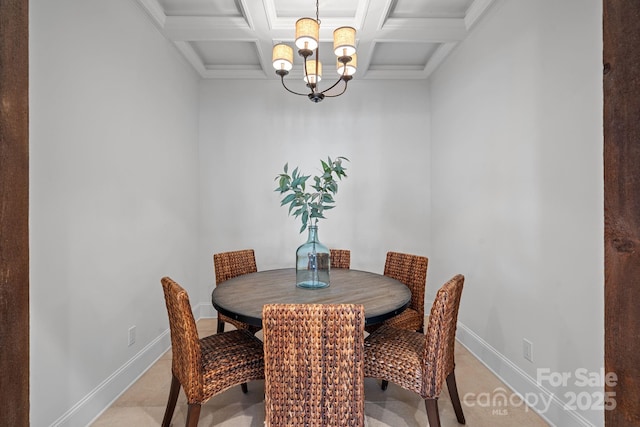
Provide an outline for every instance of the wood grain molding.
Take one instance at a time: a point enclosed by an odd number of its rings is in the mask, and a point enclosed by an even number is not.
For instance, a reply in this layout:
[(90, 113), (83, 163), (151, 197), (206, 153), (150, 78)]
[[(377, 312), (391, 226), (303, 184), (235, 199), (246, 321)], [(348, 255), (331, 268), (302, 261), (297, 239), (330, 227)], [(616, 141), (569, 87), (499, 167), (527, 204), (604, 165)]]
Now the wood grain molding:
[(29, 426), (29, 259), (28, 210), (28, 128), (28, 0), (0, 0), (0, 7), (0, 304), (0, 418), (4, 426)]
[(615, 409), (605, 411), (605, 426), (640, 426), (640, 194), (640, 82), (640, 32), (637, 27), (640, 16), (640, 3), (636, 0), (603, 0), (603, 13), (604, 164), (605, 270), (605, 371), (616, 373), (618, 381), (616, 387), (608, 387), (606, 391), (615, 392)]

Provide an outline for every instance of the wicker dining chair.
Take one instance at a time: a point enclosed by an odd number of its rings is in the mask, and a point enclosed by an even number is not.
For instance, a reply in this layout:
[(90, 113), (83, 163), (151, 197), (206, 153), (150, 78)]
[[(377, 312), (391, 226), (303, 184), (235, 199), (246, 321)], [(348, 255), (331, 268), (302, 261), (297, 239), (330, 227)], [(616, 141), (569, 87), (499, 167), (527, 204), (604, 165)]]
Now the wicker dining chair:
[[(411, 290), (411, 299), (407, 308), (398, 315), (386, 320), (383, 324), (398, 328), (421, 332), (424, 332), (424, 302), (428, 261), (427, 257), (390, 251), (387, 254), (384, 269), (384, 275), (395, 279), (405, 284)], [(367, 332), (372, 332), (382, 325), (372, 325), (367, 327)]]
[[(254, 249), (245, 249), (243, 250), (232, 251), (213, 254), (213, 258), (216, 282), (216, 286), (225, 281), (241, 275), (257, 272), (257, 267), (255, 257)], [(261, 328), (233, 319), (218, 312), (217, 329), (218, 333), (224, 332), (226, 322), (233, 325), (238, 329), (247, 329), (253, 333), (258, 332)]]
[(330, 253), (331, 263), (330, 265), (332, 269), (335, 268), (341, 268), (350, 269), (350, 250), (342, 249), (330, 249)]
[[(237, 385), (245, 384), (250, 380), (264, 379), (264, 356), (262, 342), (250, 332), (246, 330), (235, 330), (199, 339), (187, 292), (178, 284), (167, 276), (161, 279), (168, 314), (172, 347), (172, 378), (169, 397), (162, 424), (165, 427), (170, 425), (180, 390), (183, 386), (188, 404), (186, 427), (197, 427), (201, 405), (213, 396)], [(246, 385), (242, 390), (246, 393)]]
[(428, 422), (430, 427), (440, 427), (438, 401), (445, 379), (457, 420), (462, 425), (465, 421), (454, 375), (455, 366), (454, 355), (455, 339), (458, 311), (465, 277), (457, 274), (440, 288), (432, 305), (426, 334), (384, 325), (365, 338), (365, 376), (390, 381), (407, 390), (417, 393), (425, 400)]
[(265, 406), (267, 427), (296, 426), (335, 427), (347, 427), (364, 426), (364, 376), (363, 365), (364, 307), (358, 304), (268, 304), (263, 307), (263, 324), (265, 363)]

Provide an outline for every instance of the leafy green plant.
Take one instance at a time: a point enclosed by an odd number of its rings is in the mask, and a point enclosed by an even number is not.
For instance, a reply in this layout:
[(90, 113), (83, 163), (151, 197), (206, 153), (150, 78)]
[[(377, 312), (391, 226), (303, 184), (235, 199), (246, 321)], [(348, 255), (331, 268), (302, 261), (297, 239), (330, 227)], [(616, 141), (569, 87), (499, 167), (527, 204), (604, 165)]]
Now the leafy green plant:
[(311, 175), (304, 175), (297, 166), (289, 176), (288, 169), (288, 163), (284, 165), (284, 173), (279, 174), (275, 179), (278, 183), (278, 187), (274, 190), (282, 194), (288, 193), (281, 201), (281, 206), (289, 205), (288, 214), (297, 217), (301, 217), (302, 225), (300, 233), (304, 231), (311, 219), (313, 226), (317, 224), (318, 219), (325, 218), (324, 211), (334, 208), (335, 204), (334, 196), (338, 190), (338, 181), (347, 177), (346, 170), (342, 165), (342, 161), (350, 161), (344, 157), (338, 157), (333, 161), (329, 156), (326, 162), (321, 160), (323, 175), (313, 176), (313, 184), (309, 186), (315, 191), (311, 192), (306, 192), (306, 184)]

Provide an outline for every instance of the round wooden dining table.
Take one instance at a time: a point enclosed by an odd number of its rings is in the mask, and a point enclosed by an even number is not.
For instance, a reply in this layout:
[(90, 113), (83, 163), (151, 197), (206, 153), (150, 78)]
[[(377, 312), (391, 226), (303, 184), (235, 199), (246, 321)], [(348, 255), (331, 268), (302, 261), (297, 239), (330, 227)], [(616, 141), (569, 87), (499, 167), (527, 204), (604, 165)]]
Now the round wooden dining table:
[(212, 292), (212, 304), (218, 312), (237, 320), (256, 326), (262, 326), (262, 305), (275, 303), (316, 304), (363, 304), (365, 313), (365, 324), (369, 325), (381, 322), (402, 312), (409, 305), (411, 293), (408, 287), (398, 280), (375, 273), (350, 269), (330, 269), (330, 286), (322, 289), (296, 288), (296, 273), (294, 268), (262, 271), (238, 276), (217, 285)]

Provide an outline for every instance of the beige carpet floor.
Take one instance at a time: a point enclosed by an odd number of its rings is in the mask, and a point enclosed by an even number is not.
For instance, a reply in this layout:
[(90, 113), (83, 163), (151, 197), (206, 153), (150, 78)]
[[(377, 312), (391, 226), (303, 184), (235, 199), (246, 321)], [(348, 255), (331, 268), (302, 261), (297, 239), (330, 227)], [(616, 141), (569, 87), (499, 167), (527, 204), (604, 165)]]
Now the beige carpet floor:
[[(466, 427), (528, 427), (549, 426), (546, 422), (522, 402), (512, 397), (513, 393), (459, 343), (456, 347), (456, 378), (466, 420)], [(128, 389), (93, 423), (92, 427), (134, 426), (138, 427), (159, 426), (163, 417), (171, 379), (171, 352), (170, 350)], [(424, 402), (417, 395), (390, 384), (386, 391), (382, 391), (376, 379), (365, 379), (365, 403), (366, 425), (370, 427), (423, 427), (428, 426)], [(249, 382), (249, 393), (243, 394), (238, 386), (213, 397), (202, 407), (199, 426), (236, 427), (264, 427), (264, 381)], [(441, 422), (443, 427), (458, 426), (446, 387), (439, 400)], [(172, 421), (172, 426), (184, 426), (186, 418), (186, 401), (182, 390)], [(215, 333), (216, 319), (203, 319), (198, 322), (199, 333), (203, 336)], [(492, 397), (500, 393), (509, 397), (509, 406), (491, 406)]]

